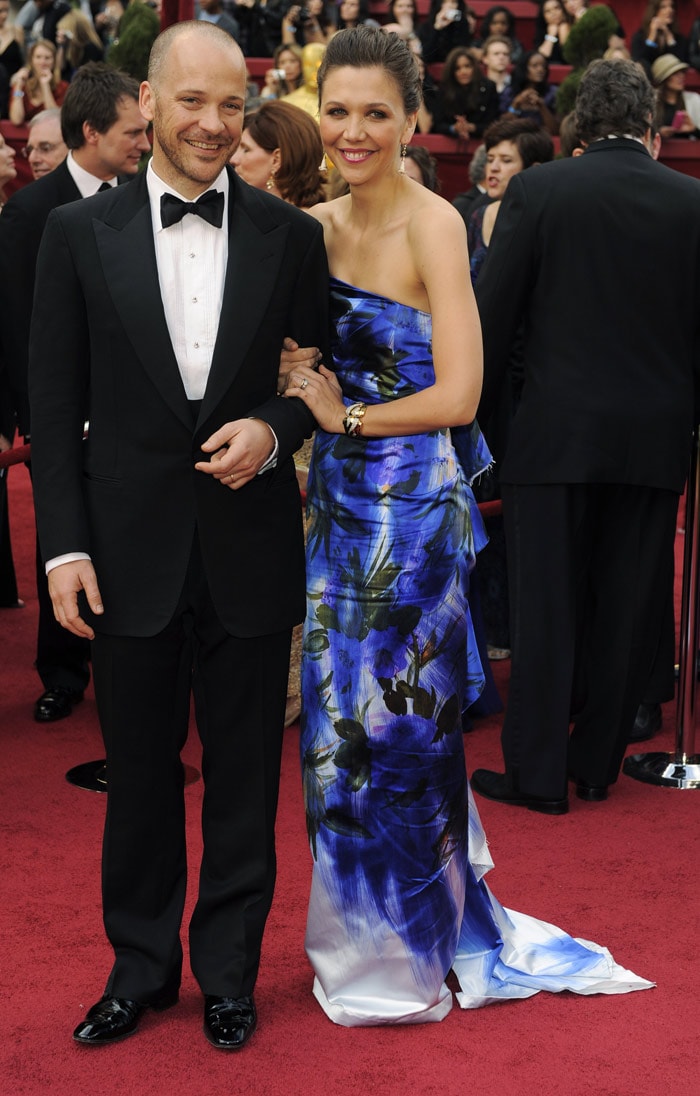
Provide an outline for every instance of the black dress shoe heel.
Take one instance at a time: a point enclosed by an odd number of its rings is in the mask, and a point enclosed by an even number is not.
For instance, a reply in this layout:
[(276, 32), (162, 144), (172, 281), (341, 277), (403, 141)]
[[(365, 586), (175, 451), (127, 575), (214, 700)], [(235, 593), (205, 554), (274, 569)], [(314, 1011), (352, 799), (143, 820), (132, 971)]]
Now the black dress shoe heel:
[(157, 1011), (162, 1011), (175, 1005), (178, 999), (178, 991), (166, 993), (148, 1003), (139, 1002), (129, 999), (105, 996), (89, 1010), (85, 1019), (73, 1032), (73, 1039), (81, 1045), (90, 1046), (97, 1046), (115, 1042), (135, 1034), (144, 1011), (150, 1007)]
[(206, 995), (205, 999), (203, 1031), (207, 1039), (215, 1048), (226, 1050), (239, 1050), (246, 1044), (256, 1029), (257, 1019), (255, 1004), (252, 996), (237, 998)]
[(608, 797), (608, 785), (593, 785), (581, 780), (576, 780), (576, 794), (579, 799), (589, 802), (600, 802), (605, 801)]
[(533, 795), (516, 790), (512, 788), (507, 775), (484, 769), (476, 769), (473, 774), (471, 780), (472, 788), (481, 795), (491, 800), (516, 806), (523, 806), (530, 810), (551, 815), (561, 815), (567, 813), (569, 808), (568, 797), (564, 797), (552, 799)]

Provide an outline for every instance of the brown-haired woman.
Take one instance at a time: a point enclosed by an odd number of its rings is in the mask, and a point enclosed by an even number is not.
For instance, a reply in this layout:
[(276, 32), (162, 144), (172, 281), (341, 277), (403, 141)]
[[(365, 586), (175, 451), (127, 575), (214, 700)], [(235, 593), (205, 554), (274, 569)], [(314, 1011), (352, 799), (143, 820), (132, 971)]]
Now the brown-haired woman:
[(302, 49), (296, 44), (288, 44), (282, 43), (274, 50), (274, 66), (265, 72), (265, 83), (261, 91), (260, 95), (263, 100), (283, 98), (303, 85), (302, 56)]
[(252, 186), (263, 189), (302, 209), (306, 209), (324, 200), (324, 176), (320, 167), (323, 156), (323, 148), (317, 123), (305, 112), (289, 103), (269, 100), (247, 119), (239, 146), (231, 161), (238, 175)]
[(438, 92), (433, 105), (433, 132), (451, 136), (464, 140), (481, 136), (487, 126), (497, 119), (500, 112), (498, 94), (494, 82), (483, 75), (477, 56), (473, 51), (464, 47), (458, 47), (450, 52), (446, 59)]
[(57, 61), (57, 50), (53, 43), (40, 38), (29, 48), (28, 63), (17, 71), (12, 78), (11, 83), (12, 90), (9, 111), (10, 121), (16, 125), (22, 125), (43, 110), (61, 106), (68, 87), (67, 82), (61, 79)]

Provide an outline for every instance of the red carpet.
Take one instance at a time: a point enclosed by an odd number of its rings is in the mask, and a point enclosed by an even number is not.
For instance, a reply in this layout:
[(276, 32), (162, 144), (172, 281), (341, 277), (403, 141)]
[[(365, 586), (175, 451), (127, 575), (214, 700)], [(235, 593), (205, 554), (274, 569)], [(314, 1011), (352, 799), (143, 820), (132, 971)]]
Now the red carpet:
[[(37, 612), (32, 579), (33, 532), (27, 475), (23, 466), (10, 471), (11, 518), (20, 592), (28, 608), (0, 611), (3, 641), (0, 702), (1, 810), (0, 997), (1, 1007), (0, 1090), (8, 1096), (132, 1096), (212, 1096), (232, 1093), (259, 1096), (562, 1096), (697, 1096), (700, 1005), (697, 941), (699, 934), (700, 792), (652, 788), (622, 776), (607, 804), (585, 804), (573, 798), (570, 815), (557, 819), (479, 800), (497, 867), (489, 882), (503, 903), (558, 923), (572, 933), (608, 945), (620, 963), (659, 983), (656, 989), (621, 997), (541, 996), (469, 1013), (455, 1008), (442, 1024), (411, 1028), (344, 1030), (329, 1023), (311, 996), (311, 975), (303, 950), (305, 907), (310, 872), (298, 773), (298, 730), (287, 731), (278, 830), (279, 880), (267, 934), (257, 994), (261, 1025), (252, 1043), (238, 1056), (211, 1049), (201, 1033), (201, 996), (188, 971), (185, 975), (180, 1004), (168, 1013), (148, 1013), (137, 1036), (111, 1048), (85, 1049), (72, 1044), (71, 1030), (102, 991), (111, 957), (102, 933), (99, 896), (99, 849), (105, 797), (70, 786), (63, 776), (71, 766), (102, 756), (92, 693), (70, 719), (46, 727), (33, 722), (30, 711), (41, 687), (31, 667)], [(480, 725), (465, 738), (469, 770), (481, 765), (500, 768), (497, 721)], [(187, 788), (192, 865), (197, 861), (201, 781)], [(672, 750), (675, 705), (666, 705), (664, 731), (648, 748)], [(185, 761), (198, 767), (198, 744), (194, 732), (185, 750)], [(509, 663), (497, 667), (504, 688)]]

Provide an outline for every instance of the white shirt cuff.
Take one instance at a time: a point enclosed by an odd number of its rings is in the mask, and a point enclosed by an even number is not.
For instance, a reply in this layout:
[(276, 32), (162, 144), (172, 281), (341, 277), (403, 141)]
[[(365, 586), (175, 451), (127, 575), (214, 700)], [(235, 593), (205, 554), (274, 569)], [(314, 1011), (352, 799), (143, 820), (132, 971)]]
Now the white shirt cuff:
[(51, 559), (45, 563), (45, 573), (48, 575), (51, 570), (64, 564), (81, 560), (91, 560), (89, 554), (82, 552), (76, 552), (72, 553), (67, 553)]

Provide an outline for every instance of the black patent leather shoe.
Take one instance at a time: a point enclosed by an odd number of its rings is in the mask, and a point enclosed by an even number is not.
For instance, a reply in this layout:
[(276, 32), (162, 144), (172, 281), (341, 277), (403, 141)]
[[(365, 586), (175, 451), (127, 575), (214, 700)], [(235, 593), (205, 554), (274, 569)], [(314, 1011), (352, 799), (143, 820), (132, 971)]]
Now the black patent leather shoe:
[(471, 778), (471, 785), (474, 791), (491, 800), (516, 806), (522, 806), (534, 811), (552, 815), (561, 815), (568, 812), (569, 806), (567, 797), (552, 799), (531, 795), (512, 788), (507, 775), (484, 769), (476, 769)]
[(239, 1050), (246, 1044), (256, 1029), (257, 1017), (255, 1005), (252, 996), (237, 998), (206, 995), (205, 1000), (203, 1030), (208, 1041), (217, 1048), (227, 1050)]
[(65, 718), (71, 714), (73, 707), (83, 699), (83, 694), (74, 690), (62, 687), (55, 687), (44, 692), (35, 703), (34, 712), (34, 719), (39, 722), (48, 722), (55, 721)]
[(657, 703), (648, 703), (642, 702), (639, 706), (634, 723), (633, 728), (628, 737), (628, 742), (638, 742), (645, 741), (651, 738), (662, 728), (662, 714), (661, 705)]
[(146, 1004), (129, 999), (104, 997), (89, 1010), (85, 1019), (74, 1031), (73, 1039), (82, 1045), (95, 1046), (114, 1042), (132, 1035), (136, 1031), (143, 1012), (150, 1007), (157, 1011), (162, 1011), (176, 1004), (179, 993), (175, 992)]

